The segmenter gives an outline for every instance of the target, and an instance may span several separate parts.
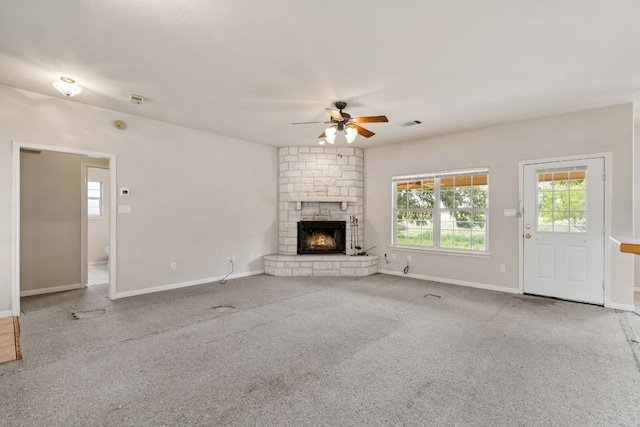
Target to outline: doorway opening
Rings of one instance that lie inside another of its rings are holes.
[[[109,231],[109,213],[110,201],[108,196],[110,192],[109,171],[108,165],[96,163],[82,163],[82,170],[83,183],[82,190],[82,227],[83,235],[82,239],[83,245],[83,283],[88,286],[108,284],[109,280],[108,262],[110,254]]]
[[[86,164],[96,164],[107,170],[108,175],[104,180],[109,184],[109,190],[103,194],[103,203],[108,204],[108,243],[111,261],[107,265],[109,277],[107,294],[110,299],[116,299],[115,270],[115,238],[116,234],[115,207],[116,158],[114,154],[94,152],[61,147],[25,143],[13,141],[13,173],[12,202],[13,209],[12,240],[12,314],[18,317],[20,313],[20,297],[80,288],[87,285],[87,229],[83,226],[87,221],[87,189],[83,171]]]

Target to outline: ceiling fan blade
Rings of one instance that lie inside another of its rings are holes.
[[[360,126],[353,124],[349,126],[352,127],[356,129],[359,135],[361,135],[364,137],[368,138],[376,134]]]
[[[322,123],[326,124],[331,123],[333,122],[327,121],[311,121],[307,122],[296,122],[291,124],[315,124]]]
[[[326,108],[327,111],[332,118],[339,122],[345,120],[339,111],[328,108]]]
[[[381,116],[377,116],[357,117],[351,118],[351,121],[355,123],[373,123],[384,122],[388,122],[388,118],[383,115],[379,115]]]
[[[326,135],[324,131],[318,138],[320,139],[325,138],[326,138]]]

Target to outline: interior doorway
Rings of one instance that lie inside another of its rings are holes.
[[[86,252],[82,247],[81,206],[86,210],[86,204],[81,202],[83,176],[81,163],[97,163],[108,168],[109,191],[104,194],[104,200],[108,202],[109,226],[108,233],[109,249],[111,261],[108,265],[109,282],[108,287],[108,297],[114,300],[116,296],[116,284],[115,239],[116,233],[115,210],[115,155],[61,147],[24,143],[14,141],[12,161],[13,177],[12,204],[13,208],[12,235],[12,315],[20,316],[20,296],[61,291],[85,286]],[[58,170],[59,176],[54,180],[47,175],[49,167]],[[66,214],[76,208],[77,220]],[[59,155],[54,162],[48,162],[45,158]],[[68,192],[60,191],[66,186],[75,187]],[[74,163],[73,172],[63,166]],[[22,155],[34,156],[25,161]]]
[[[535,162],[522,165],[523,210],[522,232],[523,240],[523,292],[532,294],[603,305],[605,300],[605,204],[604,157]]]
[[[110,194],[109,169],[108,165],[96,163],[82,163],[82,170],[83,181],[82,190],[82,218],[83,284],[88,286],[108,284],[109,280],[108,264],[110,255],[109,226],[110,201],[108,195]]]

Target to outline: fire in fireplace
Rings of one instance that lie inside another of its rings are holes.
[[[322,254],[333,253],[346,254],[346,221],[300,221],[298,224],[298,241],[297,254]]]

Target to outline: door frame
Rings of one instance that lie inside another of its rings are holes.
[[[20,316],[20,187],[20,149],[25,149],[46,151],[82,155],[90,157],[105,158],[109,159],[110,181],[110,225],[109,238],[110,242],[109,285],[108,296],[111,300],[116,299],[116,193],[116,154],[97,152],[64,147],[22,142],[13,140],[12,143],[13,147],[12,160],[12,265],[12,316]]]
[[[519,271],[519,293],[524,295],[524,217],[523,213],[524,201],[524,170],[525,166],[547,163],[603,158],[605,178],[604,189],[604,258],[603,262],[604,280],[604,307],[611,307],[611,289],[610,270],[611,254],[608,236],[611,228],[611,178],[611,152],[608,153],[598,153],[559,157],[530,160],[524,160],[519,162],[519,199],[518,214],[519,218],[518,225]]]

